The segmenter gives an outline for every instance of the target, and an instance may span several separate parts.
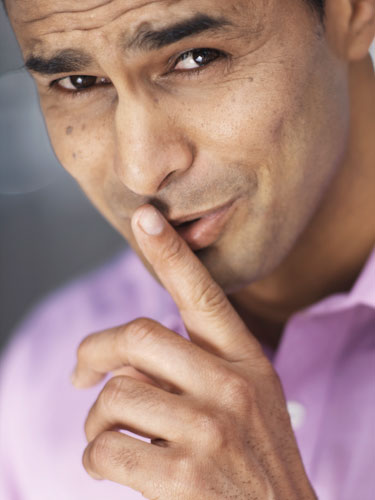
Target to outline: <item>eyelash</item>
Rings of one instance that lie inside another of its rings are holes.
[[[169,77],[173,75],[184,78],[192,78],[200,75],[201,72],[205,70],[210,66],[218,61],[228,57],[228,55],[222,51],[216,49],[204,48],[199,49],[192,49],[183,52],[168,62],[172,69],[167,71],[162,77]],[[208,51],[216,54],[217,56],[211,61],[197,68],[193,68],[188,70],[179,70],[175,71],[174,69],[179,62],[183,61],[183,57],[198,51]],[[111,83],[109,82],[99,84],[95,84],[85,89],[80,89],[74,90],[66,89],[58,85],[59,82],[69,77],[63,77],[49,82],[49,90],[51,90],[64,94],[69,97],[75,97],[86,96],[98,90],[103,87],[111,85]],[[90,76],[88,75],[70,75],[71,78],[81,76]]]

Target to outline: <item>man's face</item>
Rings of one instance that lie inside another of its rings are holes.
[[[285,259],[314,215],[344,153],[348,116],[347,67],[334,55],[323,34],[323,29],[303,0],[84,0],[71,0],[8,0],[10,16],[25,57],[33,68],[50,137],[57,156],[95,205],[137,251],[129,220],[137,207],[148,202],[155,204],[169,219],[180,222],[224,206],[229,207],[213,217],[189,224],[184,230],[190,244],[218,282],[228,291],[250,283],[267,275]]]

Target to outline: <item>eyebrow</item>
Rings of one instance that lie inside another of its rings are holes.
[[[185,38],[190,37],[208,31],[219,31],[232,24],[230,21],[224,18],[217,18],[198,13],[194,17],[182,21],[161,30],[150,30],[146,28],[141,28],[134,38],[129,41],[125,44],[125,49],[147,50],[156,50],[175,43]]]
[[[33,55],[28,58],[25,63],[25,67],[30,71],[46,75],[51,75],[59,73],[79,71],[89,66],[93,61],[92,57],[88,54],[82,51],[70,49],[66,49],[61,51],[60,51],[52,57],[47,59],[40,56],[35,56]]]
[[[154,30],[148,29],[147,25],[143,24],[133,38],[124,40],[123,46],[124,50],[129,51],[137,50],[148,51],[156,50],[173,44],[185,38],[190,37],[208,31],[219,31],[233,24],[225,18],[217,18],[198,13],[193,17],[174,24],[160,30]],[[34,55],[29,56],[25,63],[25,67],[30,71],[45,75],[51,75],[79,71],[86,69],[89,65],[93,63],[93,58],[87,53],[80,50],[70,49],[66,49],[58,52],[50,58]]]

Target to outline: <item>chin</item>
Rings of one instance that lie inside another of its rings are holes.
[[[208,270],[213,278],[224,291],[227,295],[237,292],[263,277],[259,274],[259,270],[253,270],[251,264],[248,262],[241,262],[238,258],[234,259],[229,255],[223,255],[217,248],[208,248],[195,252],[197,256]]]
[[[234,244],[234,240],[229,244],[210,247],[194,252],[208,270],[213,278],[221,287],[227,295],[234,293],[268,277],[279,267],[290,251],[290,246],[281,245],[281,241],[277,246],[271,238],[263,238],[259,236],[255,238],[248,237],[242,238]],[[249,241],[258,241],[258,245],[250,245]]]

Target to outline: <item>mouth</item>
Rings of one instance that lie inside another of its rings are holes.
[[[232,215],[235,209],[235,201],[233,200],[226,204],[208,211],[198,213],[183,217],[179,219],[173,219],[169,221],[175,228],[178,233],[194,251],[206,248],[216,242],[223,232],[226,224]]]

